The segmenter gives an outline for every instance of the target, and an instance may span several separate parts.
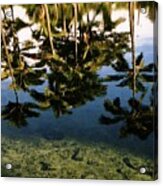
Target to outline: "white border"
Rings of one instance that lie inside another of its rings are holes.
[[[159,180],[153,182],[129,181],[113,181],[91,180],[73,180],[61,179],[63,180],[55,179],[40,179],[34,178],[36,179],[26,178],[0,178],[0,185],[5,186],[14,186],[12,185],[21,186],[46,186],[50,186],[54,185],[61,186],[69,185],[74,186],[78,185],[79,186],[86,185],[91,186],[98,185],[96,186],[119,185],[123,185],[121,186],[130,185],[138,186],[143,185],[163,185],[163,163],[162,159],[163,155],[163,150],[161,146],[163,142],[163,113],[162,115],[163,109],[163,51],[162,53],[163,47],[163,35],[162,37],[163,29],[163,24],[160,24],[161,21],[162,23],[163,15],[163,2],[162,0],[158,0],[156,1],[159,3],[159,44],[159,95]],[[58,0],[20,0],[1,0],[0,4],[36,4],[45,3],[49,4],[61,2],[92,2],[98,2],[102,0],[63,0],[64,1]],[[114,2],[119,0],[112,0]],[[124,1],[126,0],[122,0],[120,1]]]

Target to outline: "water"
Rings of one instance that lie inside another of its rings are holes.
[[[128,107],[128,100],[132,95],[132,90],[127,87],[122,88],[115,85],[119,84],[115,80],[114,82],[104,83],[107,88],[106,94],[102,96],[97,97],[92,101],[88,101],[83,105],[76,108],[71,109],[72,114],[66,114],[58,118],[54,114],[51,108],[50,108],[45,111],[39,111],[40,115],[38,118],[31,118],[27,119],[28,125],[19,129],[14,126],[10,126],[10,122],[2,120],[2,134],[7,136],[26,137],[30,137],[30,138],[38,136],[40,138],[46,137],[46,134],[52,135],[52,133],[56,134],[57,133],[65,138],[68,138],[83,142],[84,143],[96,143],[97,146],[100,141],[113,147],[115,146],[120,149],[126,149],[133,153],[147,156],[152,158],[153,154],[153,149],[151,148],[153,145],[153,132],[145,140],[141,140],[138,136],[131,134],[125,138],[120,138],[120,128],[126,125],[124,121],[120,121],[119,124],[110,126],[101,125],[99,119],[101,115],[107,113],[104,108],[103,104],[104,100],[108,98],[112,100],[118,97],[121,99],[123,107]],[[10,79],[2,81],[2,108],[10,101],[15,103],[15,96],[13,90],[8,89]],[[20,103],[31,102],[35,102],[35,100],[30,97],[28,93],[22,91],[18,91],[18,95]],[[145,54],[144,57],[146,59],[152,59],[153,53],[149,55],[148,48],[153,47],[150,45],[138,47],[136,51],[141,51]],[[115,71],[112,68],[104,66],[97,72],[100,77],[104,77],[110,73]],[[151,85],[147,85],[148,93],[144,100],[144,103],[149,103]],[[34,87],[39,91],[43,91],[45,87],[46,83],[42,86]],[[136,145],[139,144],[139,146]]]

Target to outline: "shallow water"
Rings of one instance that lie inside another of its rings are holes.
[[[32,141],[32,136],[39,136],[40,138],[44,138],[45,133],[54,134],[58,133],[66,139],[67,138],[74,139],[81,142],[88,143],[96,142],[98,147],[98,142],[102,142],[111,146],[115,146],[121,149],[126,149],[133,153],[140,155],[144,155],[152,158],[153,154],[153,149],[150,147],[153,147],[153,133],[150,134],[147,139],[143,140],[132,134],[125,138],[120,138],[119,131],[121,127],[125,125],[124,120],[117,125],[107,126],[101,125],[99,119],[102,114],[107,113],[103,105],[104,100],[108,98],[112,100],[118,97],[121,99],[121,103],[124,107],[128,107],[128,100],[132,95],[132,90],[127,87],[122,88],[115,86],[119,83],[117,82],[108,82],[104,83],[107,87],[107,91],[106,95],[94,98],[96,100],[89,101],[83,105],[72,109],[72,115],[66,114],[58,118],[55,117],[53,112],[52,112],[51,108],[45,111],[41,111],[39,118],[33,118],[27,119],[28,125],[21,128],[17,128],[13,126],[10,126],[9,122],[2,120],[2,134],[6,136],[13,136],[30,137]],[[12,90],[9,90],[8,88],[10,80],[9,79],[2,81],[2,108],[10,101],[15,101],[15,96]],[[150,45],[138,47],[136,51],[142,51],[144,55],[145,62],[152,58],[153,53],[149,54],[148,49],[153,47]],[[105,77],[106,75],[111,73],[116,74],[116,72],[110,67],[103,66],[97,73],[98,73],[100,77]],[[24,102],[29,101],[34,102],[34,100],[30,97],[28,93],[22,91],[18,91],[19,102]],[[147,85],[147,94],[144,100],[144,105],[149,103],[151,84]],[[44,82],[43,86],[38,86],[36,90],[42,91],[46,85]],[[137,97],[141,96],[138,92]]]

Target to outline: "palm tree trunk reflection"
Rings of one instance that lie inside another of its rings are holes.
[[[7,62],[9,69],[13,84],[15,97],[16,97],[16,103],[18,103],[18,96],[15,86],[16,84],[13,72],[15,71],[13,70],[10,58],[8,49],[7,48],[6,40],[5,35],[3,29],[3,24],[2,26],[2,33],[1,31],[2,37],[2,41],[4,45],[6,57],[7,57]]]
[[[55,50],[54,49],[52,35],[50,22],[50,18],[48,9],[48,5],[46,4],[43,5],[45,11],[47,24],[48,35],[50,44],[51,50],[53,57],[55,54]]]
[[[75,63],[77,63],[78,47],[77,44],[77,22],[78,18],[77,11],[77,4],[75,4],[77,3],[73,4],[74,12],[74,29],[75,43]]]
[[[133,96],[135,95],[136,85],[136,65],[135,50],[135,44],[134,37],[135,33],[134,24],[135,18],[134,14],[135,6],[135,2],[129,2],[129,14],[130,30],[131,43],[132,53],[132,58],[133,74]]]
[[[7,62],[9,69],[12,80],[14,83],[14,74],[13,73],[14,71],[11,64],[11,61],[9,53],[7,46],[5,34],[3,28],[3,23],[2,25],[2,33],[1,31],[2,37],[2,41],[4,45],[5,55],[6,53]]]

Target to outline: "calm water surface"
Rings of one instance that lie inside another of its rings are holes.
[[[102,114],[109,115],[109,113],[105,110],[104,105],[104,101],[107,99],[113,100],[117,97],[119,97],[121,101],[121,104],[124,108],[129,109],[128,102],[129,98],[132,97],[133,91],[128,87],[118,87],[117,85],[119,81],[113,81],[111,82],[103,82],[102,84],[107,87],[106,94],[101,96],[98,96],[93,100],[88,101],[84,104],[78,107],[71,109],[72,113],[70,114],[64,114],[60,117],[56,117],[52,109],[50,108],[46,110],[39,111],[40,115],[39,117],[27,118],[27,125],[23,127],[18,128],[10,124],[10,121],[2,119],[2,137],[7,136],[11,138],[29,138],[31,141],[36,139],[34,137],[42,138],[71,139],[85,143],[94,143],[98,146],[99,143],[103,143],[111,147],[115,147],[121,150],[126,150],[136,154],[146,156],[152,159],[153,153],[153,143],[154,136],[153,132],[149,134],[146,139],[140,139],[140,137],[134,134],[130,133],[125,137],[121,137],[120,132],[121,128],[126,125],[126,121],[121,121],[114,125],[102,125],[99,119]],[[147,35],[143,35],[140,31],[137,36],[136,51],[137,55],[138,54],[143,51],[145,64],[149,64],[153,58],[153,45],[152,32]],[[8,88],[11,81],[10,77],[2,82],[1,86],[2,90],[2,108],[10,102],[15,102],[15,96],[14,91]],[[98,77],[105,77],[109,74],[120,74],[111,67],[108,67],[104,65],[97,71]],[[20,103],[31,102],[35,103],[36,101],[26,92],[21,91],[17,91],[18,97]],[[150,101],[152,83],[145,84],[147,92],[143,100],[144,104],[148,105]],[[31,89],[34,88],[40,92],[44,90],[47,85],[47,81],[43,85],[35,87],[30,87]],[[131,56],[128,52],[125,56],[130,65]],[[151,22],[146,18],[149,25],[152,26],[152,22]],[[136,97],[138,98],[142,95],[137,92]],[[146,29],[140,24],[141,30]]]

